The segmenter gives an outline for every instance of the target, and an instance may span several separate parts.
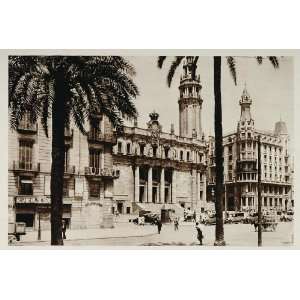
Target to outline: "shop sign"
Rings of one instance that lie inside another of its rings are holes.
[[[50,197],[16,197],[16,203],[21,204],[50,204],[51,202],[51,201]]]

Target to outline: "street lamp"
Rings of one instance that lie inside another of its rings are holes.
[[[36,239],[41,240],[41,225],[40,221],[41,217],[40,215],[41,213],[40,209],[38,209],[38,238]]]

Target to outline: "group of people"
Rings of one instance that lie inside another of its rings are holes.
[[[204,236],[199,223],[200,222],[196,222],[196,226],[197,238],[201,246],[202,244],[203,246],[203,240]],[[179,218],[177,217],[175,217],[173,221],[174,225],[174,230],[177,231],[179,230]],[[158,219],[156,224],[157,224],[158,229],[158,233],[160,234],[162,226],[162,224],[160,220]]]

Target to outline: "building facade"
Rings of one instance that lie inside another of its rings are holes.
[[[173,124],[169,132],[163,132],[158,113],[154,112],[149,115],[150,119],[145,129],[139,128],[136,121],[130,126],[125,126],[123,135],[117,137],[107,117],[100,114],[93,115],[86,129],[89,135],[84,135],[73,125],[65,129],[65,164],[63,210],[63,217],[70,228],[78,228],[109,227],[113,226],[113,214],[117,211],[122,214],[132,214],[144,209],[155,212],[166,211],[181,215],[184,209],[201,212],[207,209],[206,194],[206,166],[208,145],[201,128],[201,113],[202,105],[200,76],[192,77],[192,60],[188,58],[184,64],[179,90],[180,96],[178,101],[180,116],[179,136],[175,134]],[[25,222],[28,228],[36,229],[40,221],[42,229],[50,229],[51,132],[51,124],[49,124],[49,138],[47,138],[40,122],[33,125],[25,115],[17,130],[9,130],[9,161],[8,178],[9,222]]]
[[[245,86],[239,103],[241,108],[241,114],[237,126],[237,131],[223,136],[224,176],[224,209],[229,211],[238,210],[244,211],[251,210],[257,210],[258,206],[258,141],[260,137],[261,153],[261,175],[262,197],[262,205],[263,209],[288,210],[294,206],[294,202],[292,192],[292,183],[293,169],[291,157],[289,149],[289,136],[287,130],[286,124],[281,120],[275,124],[274,131],[267,132],[256,129],[254,120],[251,114],[251,108],[252,100]],[[209,179],[208,188],[208,200],[213,201],[215,177],[214,138],[211,136],[209,146],[209,162],[208,175]]]

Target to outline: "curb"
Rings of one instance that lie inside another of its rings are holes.
[[[97,240],[111,239],[115,238],[119,239],[124,238],[129,238],[134,237],[132,238],[139,237],[144,237],[156,235],[158,233],[147,233],[149,234],[140,235],[122,236],[104,237],[96,237],[86,238],[82,238],[66,239],[66,241],[72,241]],[[51,241],[45,240],[38,241],[38,240],[36,241],[21,241],[15,244],[9,245],[10,246],[21,246],[26,244],[39,243],[46,243]]]

